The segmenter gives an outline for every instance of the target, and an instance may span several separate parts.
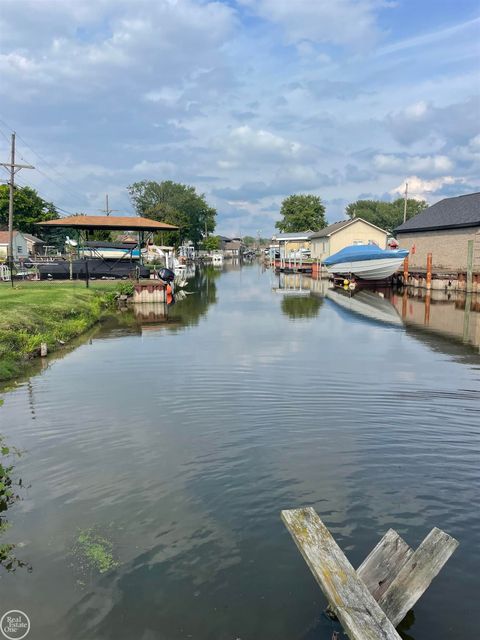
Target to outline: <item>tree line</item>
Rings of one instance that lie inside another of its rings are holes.
[[[219,238],[213,235],[216,225],[217,210],[208,203],[204,194],[197,193],[195,187],[171,181],[158,181],[145,180],[131,184],[127,188],[133,207],[138,215],[178,226],[178,232],[165,232],[155,239],[158,243],[177,245],[189,239],[196,247],[201,245],[206,249],[211,250],[219,247]],[[280,219],[275,225],[279,231],[288,233],[320,230],[327,226],[325,205],[319,196],[310,194],[292,194],[282,201],[280,209]],[[58,208],[51,202],[44,200],[33,188],[16,186],[14,194],[14,229],[35,235],[39,233],[36,223],[60,217]],[[347,218],[361,218],[391,233],[403,222],[404,210],[404,200],[399,198],[391,202],[379,200],[358,200],[347,205],[345,212]],[[8,228],[9,189],[8,185],[0,185],[0,230]],[[428,206],[426,202],[409,198],[407,202],[406,218],[410,219]],[[42,230],[42,236],[53,243],[65,234],[58,230]],[[254,246],[259,241],[252,236],[244,236],[246,246]]]
[[[280,232],[287,233],[300,232],[309,230],[316,231],[323,229],[328,225],[325,216],[325,206],[319,196],[308,194],[293,194],[283,200],[280,209],[281,219],[274,224]],[[348,219],[361,218],[393,234],[396,227],[403,223],[405,202],[403,198],[399,198],[391,202],[379,200],[358,200],[347,205],[345,212]],[[411,198],[407,199],[406,216],[407,220],[424,210],[428,205],[424,200],[420,201]]]

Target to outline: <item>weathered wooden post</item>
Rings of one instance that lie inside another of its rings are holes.
[[[431,287],[432,271],[432,253],[428,253],[427,255],[427,259],[426,280],[426,287],[429,291]]]
[[[404,286],[408,286],[409,268],[409,260],[407,255],[404,259],[403,270],[403,282]]]
[[[281,517],[322,590],[329,603],[329,607],[340,621],[351,640],[396,640],[400,638],[395,628],[418,600],[458,546],[458,542],[440,529],[434,527],[415,552],[393,529],[389,530],[357,570],[355,571],[313,508],[307,508],[281,511]]]
[[[466,288],[466,292],[472,292],[473,288],[473,262],[474,244],[474,240],[469,240],[467,248],[467,275]]]

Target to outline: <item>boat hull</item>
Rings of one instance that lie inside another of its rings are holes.
[[[328,273],[334,275],[342,275],[346,276],[352,275],[365,280],[384,280],[390,277],[400,268],[404,261],[404,257],[396,257],[394,258],[387,258],[352,261],[348,261],[332,265],[327,267]]]

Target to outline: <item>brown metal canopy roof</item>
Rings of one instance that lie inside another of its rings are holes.
[[[59,227],[94,230],[96,229],[109,230],[164,231],[174,231],[179,230],[177,226],[172,225],[147,218],[135,216],[100,216],[74,215],[66,217],[37,223],[36,224],[40,226],[51,227]]]

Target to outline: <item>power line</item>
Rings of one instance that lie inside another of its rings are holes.
[[[28,144],[18,133],[17,136],[22,142],[32,153],[67,185],[71,186],[67,188],[65,186],[60,184],[44,172],[37,167],[37,171],[53,183],[60,187],[81,200],[85,199],[85,195],[80,195],[75,189],[71,189],[74,185],[51,165],[48,161]],[[0,118],[0,122],[11,131],[11,127],[4,120]],[[1,135],[5,135],[3,131]],[[23,157],[24,161],[26,161]]]
[[[43,193],[39,191],[35,187],[35,190],[40,197],[46,202],[52,202],[55,209],[67,215],[76,215],[76,213],[69,211],[62,207],[56,204],[53,204],[52,199],[47,196]],[[25,187],[32,188],[30,185],[20,180],[16,179],[16,184],[21,187]]]

